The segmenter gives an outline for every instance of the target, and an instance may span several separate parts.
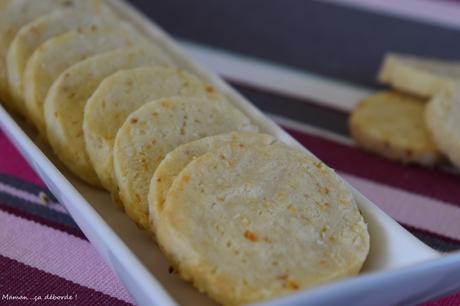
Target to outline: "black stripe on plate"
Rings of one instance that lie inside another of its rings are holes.
[[[434,249],[441,252],[451,252],[455,251],[460,250],[460,245],[446,240],[442,240],[424,232],[422,232],[411,230],[412,234],[415,236],[424,243]]]
[[[302,100],[275,94],[240,83],[232,82],[232,86],[240,92],[262,111],[277,115],[329,131],[344,136],[348,136],[348,114],[344,112],[332,109],[321,105],[312,101]]]
[[[380,14],[336,4],[317,1],[304,1],[294,0],[274,1],[256,0],[246,1],[180,0],[158,1],[129,0],[137,7],[166,30],[176,37],[254,57],[286,65],[336,79],[370,87],[377,86],[375,76],[383,56],[387,51],[391,51],[450,59],[458,59],[460,47],[460,31],[400,17]]]
[[[400,224],[404,227],[420,240],[432,248],[441,252],[451,252],[455,251],[460,250],[460,241],[442,236],[423,230],[409,226],[405,224]]]

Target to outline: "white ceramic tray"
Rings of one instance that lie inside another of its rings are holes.
[[[118,209],[112,203],[108,193],[89,187],[72,176],[57,160],[46,145],[42,145],[35,141],[35,133],[18,119],[11,116],[0,106],[0,125],[2,129],[44,181],[56,197],[63,203],[87,237],[119,277],[139,305],[215,305],[207,296],[168,272],[169,265],[159,250],[146,233],[140,230]],[[371,242],[370,254],[361,274],[355,277],[303,291],[278,299],[266,302],[265,305],[375,305],[414,304],[459,290],[460,290],[460,253],[443,255],[429,248],[413,236],[358,192],[353,190],[360,208],[369,227]],[[217,76],[205,70],[189,58],[161,29],[122,0],[110,0],[110,4],[124,17],[149,36],[176,60],[177,64],[216,86],[222,93],[266,132],[293,146],[301,146],[296,141]]]

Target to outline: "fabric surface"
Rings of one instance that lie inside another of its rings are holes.
[[[375,76],[384,52],[393,51],[460,60],[460,2],[431,0],[376,1],[371,0],[315,1],[286,0],[282,1],[199,1],[187,0],[153,1],[132,0],[133,4],[180,41],[193,57],[221,75],[253,103],[270,116],[316,155],[336,170],[350,183],[429,246],[443,252],[460,250],[460,177],[458,171],[449,166],[433,169],[400,165],[363,151],[355,146],[348,133],[347,115],[359,98],[379,88]],[[0,303],[12,303],[2,299],[5,294],[17,296],[42,297],[42,304],[111,305],[135,304],[133,299],[86,238],[66,210],[53,196],[5,136],[0,133]],[[429,305],[460,305],[460,293],[426,304]]]

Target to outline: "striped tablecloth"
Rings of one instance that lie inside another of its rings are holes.
[[[173,0],[155,2],[138,0],[132,2],[180,41],[192,56],[223,76],[242,93],[286,129],[303,144],[337,171],[354,186],[428,245],[445,253],[460,249],[460,177],[453,169],[428,169],[392,163],[356,148],[348,134],[347,125],[348,114],[358,100],[379,88],[375,81],[375,75],[384,53],[393,51],[452,59],[460,59],[460,2],[444,0],[369,0],[311,1],[291,0],[275,1],[253,0],[249,1]],[[97,253],[62,205],[58,203],[4,135],[0,133],[0,303],[7,303],[8,296],[42,297],[38,302],[51,304],[110,305],[133,304],[133,299]],[[429,305],[460,305],[460,293],[434,302]]]

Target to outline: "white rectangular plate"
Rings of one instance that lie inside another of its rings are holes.
[[[33,132],[19,120],[12,117],[0,106],[0,125],[2,129],[20,151],[58,199],[63,203],[87,237],[117,274],[139,305],[215,305],[213,301],[173,275],[168,274],[168,263],[147,233],[140,230],[124,215],[122,211],[114,206],[108,193],[90,187],[76,179],[59,163],[47,146],[33,141],[36,137]],[[361,274],[355,277],[298,293],[266,303],[267,305],[346,304],[352,305],[391,304],[399,303],[412,304],[452,292],[460,289],[460,282],[456,281],[460,273],[460,253],[443,256],[423,244],[358,192],[351,187],[365,219],[368,224],[371,238],[371,248],[369,257]],[[191,60],[161,29],[122,0],[111,0],[110,4],[125,18],[131,22],[173,57],[180,66],[212,84],[259,126],[262,131],[273,135],[289,145],[300,147],[302,146],[217,76],[207,71]]]

